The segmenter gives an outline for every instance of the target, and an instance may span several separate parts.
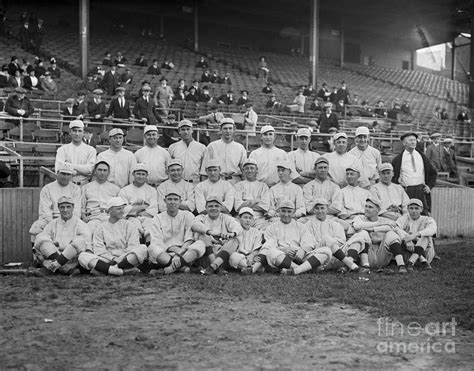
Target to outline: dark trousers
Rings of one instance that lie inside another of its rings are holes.
[[[420,184],[422,185],[409,186],[405,188],[406,192],[410,199],[415,198],[421,200],[423,204],[423,210],[422,215],[428,215],[431,211],[431,196],[423,191],[424,185]]]

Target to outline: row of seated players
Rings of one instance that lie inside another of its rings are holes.
[[[268,183],[257,180],[260,171],[259,160],[269,159],[268,152],[253,158],[245,159],[242,167],[245,181],[231,183],[233,176],[221,176],[221,162],[213,158],[204,165],[208,179],[194,186],[182,179],[184,167],[180,160],[172,160],[165,164],[170,178],[155,188],[145,183],[149,174],[148,166],[142,163],[135,164],[131,172],[133,182],[122,189],[106,180],[116,163],[99,158],[94,167],[95,180],[91,182],[76,181],[82,188],[71,182],[75,171],[68,161],[58,161],[58,180],[44,187],[40,198],[39,219],[31,227],[37,259],[47,258],[45,267],[56,271],[69,260],[64,257],[49,259],[59,251],[48,254],[54,244],[57,248],[62,244],[52,235],[64,233],[64,223],[56,218],[62,214],[58,199],[63,196],[70,197],[71,213],[87,222],[86,233],[103,240],[107,251],[122,246],[118,250],[128,256],[125,237],[114,229],[109,201],[117,197],[128,206],[122,210],[130,227],[140,241],[152,247],[153,233],[157,218],[169,216],[168,196],[173,193],[178,199],[179,209],[191,216],[193,211],[213,228],[216,221],[211,216],[208,205],[214,200],[222,217],[230,220],[233,208],[239,215],[244,208],[250,208],[252,219],[251,224],[264,233],[277,223],[285,223],[282,210],[290,209],[289,220],[297,222],[295,228],[318,219],[318,208],[324,207],[324,220],[331,221],[331,226],[324,227],[332,231],[338,230],[344,241],[348,239],[345,252],[332,243],[326,246],[344,266],[338,268],[356,270],[361,265],[363,269],[382,267],[391,261],[386,258],[394,256],[401,273],[406,271],[402,246],[413,253],[408,259],[408,269],[419,259],[427,268],[434,255],[432,239],[436,232],[436,224],[431,217],[420,216],[424,204],[418,199],[409,200],[402,187],[391,183],[393,173],[392,164],[380,164],[381,180],[368,191],[358,185],[361,169],[356,162],[345,168],[347,185],[343,189],[328,179],[328,160],[321,155],[314,162],[315,179],[310,181],[302,188],[290,181],[296,171],[288,158],[278,159],[272,170],[278,180],[269,190]],[[244,267],[256,271],[262,262],[273,268],[292,269],[284,272],[296,273],[311,269],[327,261],[322,256],[293,254],[294,240],[284,242],[293,234],[280,226],[276,230],[284,233],[277,238],[277,247],[264,254],[258,254]],[[174,260],[149,256],[152,264],[165,265],[169,273],[204,256],[210,255],[210,261],[214,258],[205,242],[207,255],[192,250],[187,256],[185,251]],[[228,263],[229,249],[224,251],[207,271],[215,270],[223,263]],[[217,230],[208,233],[223,234],[225,240],[235,234],[219,221]],[[119,269],[131,268],[128,263],[143,263],[145,254],[135,253],[132,262],[123,262]],[[82,266],[95,269],[104,272],[104,265],[95,258]],[[360,259],[347,247],[355,244],[360,247]],[[296,258],[295,264],[308,262],[301,271],[287,259]],[[41,253],[46,231],[50,238],[46,244],[50,249]],[[123,136],[114,128],[110,133],[113,140]],[[312,232],[313,239],[320,240],[323,233],[321,227],[318,233]],[[71,245],[68,256],[80,249]],[[262,135],[272,131],[271,127],[262,128]],[[104,238],[104,226],[112,228]],[[73,121],[71,131],[79,128]],[[171,223],[171,231],[176,228],[177,223]],[[369,246],[383,246],[377,249]],[[221,252],[217,246],[214,252]]]

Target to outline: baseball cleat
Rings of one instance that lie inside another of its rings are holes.
[[[42,267],[34,270],[33,274],[35,277],[44,278],[44,277],[53,275],[53,272],[48,269],[44,267]]]
[[[410,273],[413,273],[415,269],[414,268],[414,264],[412,262],[408,262],[406,266],[406,270]]]
[[[405,265],[400,265],[398,268],[398,273],[403,275],[408,273],[407,269],[406,269]]]
[[[202,275],[206,276],[211,275],[215,273],[215,272],[210,266],[206,268],[201,270],[200,273]]]
[[[246,267],[242,269],[241,272],[242,275],[251,275],[253,272],[252,267]]]
[[[371,272],[370,267],[365,266],[361,266],[360,268],[359,266],[358,273],[363,274],[370,274]]]
[[[346,266],[342,266],[344,267],[341,267],[337,269],[337,273],[341,274],[345,274],[348,273],[349,270],[348,269]]]
[[[159,268],[161,269],[151,269],[148,274],[152,276],[155,276],[164,275],[165,273],[163,268]]]
[[[421,266],[423,270],[432,270],[432,268],[431,264],[427,261],[426,261],[422,263]]]
[[[295,275],[295,273],[293,269],[292,268],[286,269],[288,268],[282,268],[280,272],[281,275],[289,275],[287,276]]]

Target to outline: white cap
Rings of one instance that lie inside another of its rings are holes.
[[[146,164],[140,163],[136,163],[132,170],[132,174],[137,171],[144,171],[148,173],[149,173],[148,166],[147,168]]]
[[[309,138],[311,137],[311,131],[307,128],[300,128],[297,132],[296,136],[298,137],[305,136]]]
[[[364,135],[368,136],[370,135],[370,131],[369,131],[368,127],[364,126],[361,126],[356,129],[355,134],[356,137],[360,135]]]
[[[274,126],[269,125],[265,125],[261,128],[260,133],[261,134],[263,134],[267,132],[272,131],[274,132],[276,130],[272,127]]]
[[[122,206],[128,204],[120,197],[111,197],[107,202],[106,209],[108,210],[113,207]]]
[[[75,175],[76,173],[72,166],[68,163],[63,163],[58,166],[57,173],[66,173],[70,174]]]
[[[344,132],[339,132],[335,134],[334,135],[333,137],[334,141],[335,141],[341,138],[345,138],[347,139],[348,137],[346,133]]]
[[[74,120],[70,122],[69,127],[71,129],[76,127],[80,128],[84,128],[84,125],[82,121],[80,120]]]
[[[248,213],[252,215],[253,217],[254,215],[254,213],[252,209],[248,207],[244,207],[240,209],[238,215],[240,216],[246,213]]]
[[[124,131],[123,133],[122,129],[118,128],[114,128],[109,131],[109,137],[112,137],[119,134],[122,135],[124,135]]]
[[[146,125],[144,129],[144,134],[145,134],[150,131],[154,131],[158,132],[158,128],[154,125]]]

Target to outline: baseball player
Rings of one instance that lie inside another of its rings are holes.
[[[280,274],[291,275],[297,275],[315,269],[328,261],[332,254],[330,248],[326,247],[320,247],[315,250],[315,242],[314,238],[306,226],[298,221],[294,220],[294,214],[295,210],[293,201],[283,200],[279,206],[279,220],[269,225],[265,231],[264,235],[265,241],[260,253],[260,257],[269,267],[280,270]]]
[[[92,247],[79,255],[79,264],[85,269],[90,271],[94,274],[99,273],[107,274],[115,276],[121,276],[127,273],[134,273],[133,268],[143,263],[147,256],[147,247],[139,243],[139,234],[135,225],[124,218],[126,202],[119,197],[114,197],[109,200],[107,204],[107,208],[109,215],[109,219],[98,226],[94,235],[92,242]]]
[[[169,176],[168,180],[160,184],[157,189],[158,199],[158,211],[163,212],[167,210],[165,199],[165,195],[172,191],[179,194],[181,197],[181,201],[179,206],[181,210],[186,210],[192,212],[195,210],[194,184],[188,182],[183,179],[183,172],[184,168],[182,162],[176,159],[172,159],[168,164],[168,168],[167,172]]]
[[[226,273],[225,270],[219,269],[222,264],[228,262],[230,255],[238,249],[239,243],[242,233],[242,227],[234,218],[227,214],[222,213],[223,202],[221,197],[216,195],[209,195],[206,201],[206,214],[197,215],[191,227],[193,232],[195,232],[195,240],[203,241],[206,247],[206,255],[211,263],[208,268],[202,270],[201,274],[207,275],[215,273]]]
[[[408,213],[399,217],[396,224],[399,228],[399,233],[406,246],[406,248],[410,254],[406,268],[409,272],[413,272],[415,263],[420,260],[422,267],[431,271],[431,262],[435,255],[433,238],[437,232],[437,223],[432,217],[420,215],[423,210],[423,204],[421,200],[413,198],[408,201]]]
[[[298,148],[288,154],[289,159],[293,164],[299,176],[293,180],[294,183],[303,185],[309,182],[314,179],[314,163],[320,156],[318,153],[310,150],[311,137],[311,133],[310,129],[306,128],[301,128],[297,130],[296,136],[298,144]]]
[[[74,199],[69,196],[63,196],[58,199],[58,208],[60,213],[60,217],[50,221],[43,231],[37,235],[33,249],[34,260],[43,266],[35,271],[35,275],[42,277],[42,276],[56,272],[59,273],[73,275],[79,274],[77,257],[83,251],[90,246],[91,236],[89,229],[86,224],[77,217],[73,215],[74,209]]]

